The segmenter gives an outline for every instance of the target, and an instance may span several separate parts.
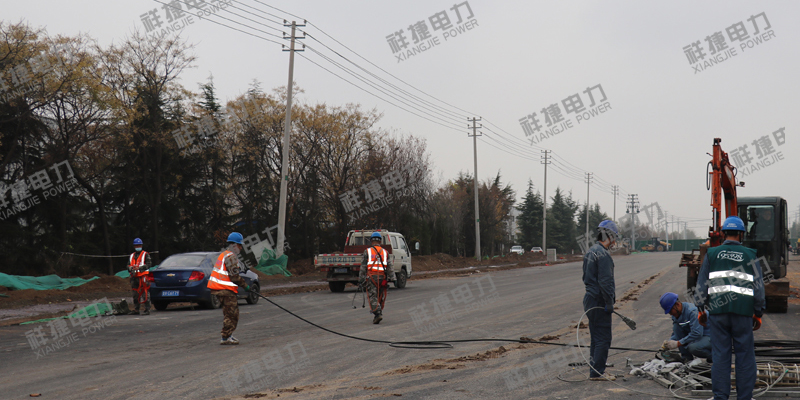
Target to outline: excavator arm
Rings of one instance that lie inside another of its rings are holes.
[[[713,145],[713,154],[708,154],[713,158],[708,164],[707,189],[711,189],[712,224],[709,228],[709,241],[700,245],[698,249],[688,254],[682,254],[680,266],[687,267],[687,288],[691,289],[695,287],[699,270],[708,248],[721,245],[724,240],[721,228],[723,223],[722,208],[724,198],[725,212],[725,217],[738,215],[737,186],[744,186],[743,182],[737,184],[734,172],[736,168],[730,162],[727,154],[720,146],[721,138],[714,138]]]
[[[720,146],[721,138],[714,138],[712,159],[709,163],[711,170],[709,171],[708,184],[711,190],[712,221],[713,225],[709,227],[709,233],[710,247],[714,247],[722,244],[724,238],[721,230],[722,222],[722,203],[724,196],[726,218],[732,216],[738,215],[737,193],[736,190],[737,186],[744,186],[744,182],[737,184],[734,172],[735,167],[730,162],[727,154]]]

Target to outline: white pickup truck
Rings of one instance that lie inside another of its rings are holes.
[[[370,245],[370,240],[373,230],[352,230],[348,232],[343,253],[320,254],[314,257],[315,268],[326,273],[326,279],[332,292],[343,292],[347,283],[357,284],[363,253]],[[404,288],[412,271],[410,250],[403,235],[396,232],[390,232],[386,230],[378,230],[382,237],[382,247],[386,249],[389,256],[393,261],[393,267],[396,275],[395,288]]]

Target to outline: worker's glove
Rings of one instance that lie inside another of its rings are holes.
[[[700,326],[706,327],[707,325],[707,321],[708,317],[705,311],[700,311],[698,314],[698,322],[702,325]]]
[[[755,315],[753,315],[753,331],[759,330],[762,324],[762,318]]]
[[[678,341],[672,340],[668,340],[666,343],[666,345],[667,349],[671,350],[676,349],[680,346],[680,342]]]
[[[614,309],[614,306],[612,305],[608,305],[607,303],[604,308],[604,313],[605,311],[608,315],[609,314],[613,313]]]

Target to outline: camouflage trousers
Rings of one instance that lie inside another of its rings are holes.
[[[383,286],[388,283],[384,275],[374,275],[366,278],[366,289],[368,294],[371,311],[374,313],[382,313],[382,311],[385,307],[386,292],[388,291],[388,286]]]
[[[140,277],[136,277],[132,276],[130,280],[133,291],[132,295],[135,312],[138,312],[140,308],[140,302],[143,302],[145,311],[149,311],[150,307],[149,294],[149,284],[144,278]]]
[[[229,290],[219,290],[217,291],[212,291],[212,295],[216,295],[222,304],[222,309],[224,318],[221,333],[222,338],[227,338],[231,336],[238,324],[239,316],[239,312],[237,296],[236,294]]]

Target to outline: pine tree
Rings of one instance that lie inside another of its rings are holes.
[[[567,253],[573,250],[579,250],[579,246],[577,240],[575,220],[575,215],[579,207],[570,194],[565,197],[561,189],[557,188],[554,195],[551,199],[553,204],[548,210],[547,216],[548,234],[548,248],[556,248],[558,253]]]
[[[542,243],[543,200],[539,192],[533,193],[533,183],[529,180],[527,190],[522,204],[517,208],[521,213],[518,218],[518,242],[526,249],[543,244]]]

